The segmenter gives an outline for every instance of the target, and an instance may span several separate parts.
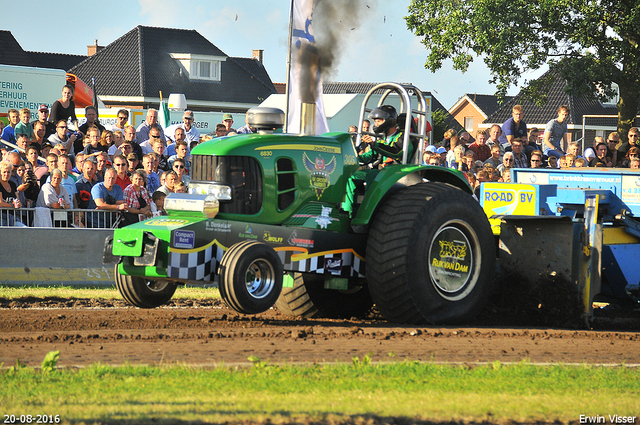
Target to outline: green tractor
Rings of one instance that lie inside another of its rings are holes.
[[[132,305],[150,309],[168,303],[179,284],[217,284],[222,297],[229,307],[243,314],[257,314],[275,306],[285,315],[308,317],[357,317],[366,314],[374,304],[388,321],[404,323],[457,323],[470,321],[484,304],[491,292],[495,265],[495,243],[487,217],[473,195],[471,188],[461,172],[436,166],[423,166],[420,155],[410,155],[410,151],[422,152],[426,137],[426,103],[421,91],[412,86],[384,82],[369,90],[360,111],[360,123],[368,112],[367,103],[375,92],[382,90],[379,106],[391,95],[401,103],[400,113],[410,117],[402,122],[404,148],[402,160],[379,169],[369,169],[371,178],[356,187],[354,210],[349,214],[341,208],[350,177],[366,166],[360,165],[356,148],[364,134],[328,133],[320,136],[276,133],[285,120],[282,111],[257,107],[248,112],[249,123],[258,133],[234,136],[202,143],[192,150],[192,168],[188,194],[172,194],[164,200],[168,216],[155,217],[115,231],[105,244],[105,263],[116,263],[115,281],[121,294]]]

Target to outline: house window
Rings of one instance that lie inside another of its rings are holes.
[[[226,57],[211,56],[203,55],[194,55],[186,53],[171,53],[170,55],[181,64],[180,65],[188,75],[190,80],[221,81],[221,63],[226,60]]]
[[[467,132],[472,132],[473,130],[473,117],[465,117],[464,120],[464,127]]]
[[[604,106],[616,106],[619,100],[619,88],[617,84],[613,83],[612,86],[616,93],[611,97],[602,102]]]
[[[192,67],[190,77],[192,79],[212,80],[219,81],[220,79],[219,70],[220,68],[219,61],[193,60],[191,61]]]

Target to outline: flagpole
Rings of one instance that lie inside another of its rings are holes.
[[[287,67],[286,71],[287,75],[286,87],[285,92],[286,99],[285,108],[285,112],[284,133],[287,133],[288,129],[288,121],[289,105],[290,89],[289,87],[290,83],[291,61],[291,48],[292,44],[293,24],[293,12],[294,0],[291,0],[290,12],[289,33],[288,44]]]

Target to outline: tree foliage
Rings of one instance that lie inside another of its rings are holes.
[[[491,72],[491,83],[496,84],[498,96],[504,96],[509,87],[516,84],[520,76],[525,72],[538,69],[546,64],[560,69],[568,84],[567,89],[578,95],[596,96],[603,99],[614,94],[612,82],[619,86],[620,100],[618,104],[619,120],[618,126],[624,137],[636,114],[640,92],[640,53],[638,44],[640,40],[640,1],[605,0],[601,1],[572,0],[412,0],[406,20],[409,29],[421,38],[428,52],[425,68],[434,72],[441,68],[444,60],[451,59],[455,69],[465,72],[475,57],[481,57]],[[546,84],[542,81],[527,87],[528,94],[535,101],[544,102],[542,87]]]

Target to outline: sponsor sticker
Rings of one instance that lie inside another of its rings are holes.
[[[230,233],[231,231],[231,224],[227,223],[211,221],[207,221],[205,227],[207,231],[211,231],[225,233]]]
[[[263,240],[268,243],[281,244],[283,241],[283,237],[277,237],[271,236],[270,232],[266,230],[265,229],[263,237]]]
[[[328,163],[321,156],[317,156],[313,162],[305,152],[303,155],[303,162],[306,170],[311,173],[310,184],[315,190],[318,199],[320,199],[325,189],[329,187],[330,183],[330,175],[335,171],[337,162],[334,155]]]
[[[194,248],[195,244],[195,232],[193,231],[176,230],[174,233],[174,240],[173,244],[175,248],[184,249],[190,249]]]
[[[307,239],[299,238],[297,234],[296,230],[294,230],[289,237],[287,242],[291,245],[294,246],[309,248],[313,248],[314,246],[314,240],[312,239]]]

